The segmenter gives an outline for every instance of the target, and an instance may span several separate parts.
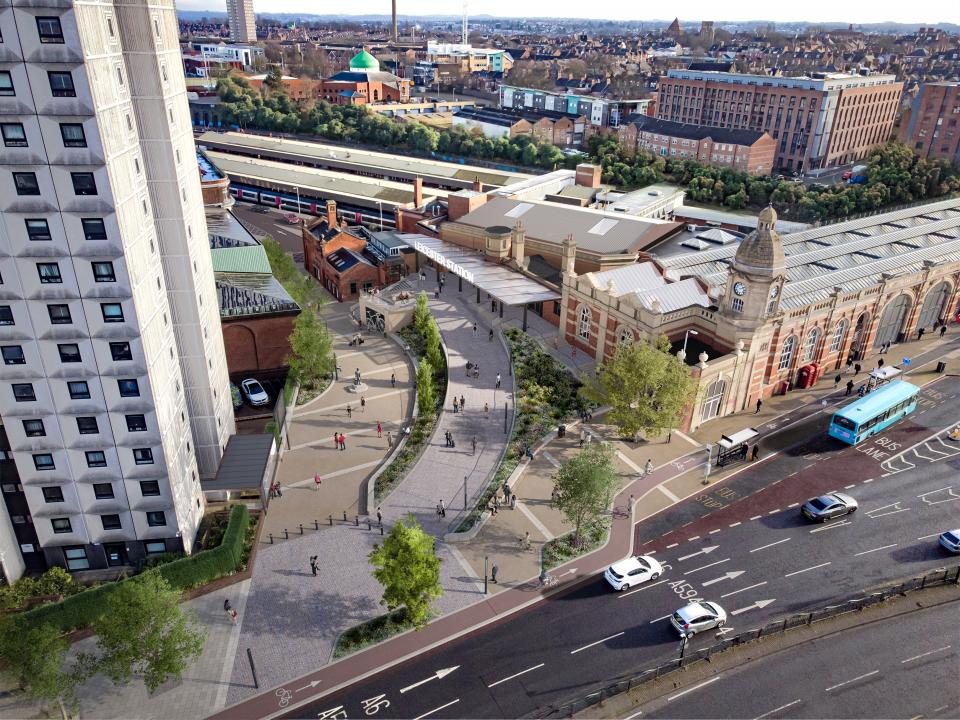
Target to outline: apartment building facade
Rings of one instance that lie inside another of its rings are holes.
[[[519,111],[542,111],[562,113],[574,118],[586,118],[590,125],[598,127],[616,127],[631,114],[646,114],[654,101],[650,98],[638,99],[613,99],[590,96],[584,96],[562,92],[556,92],[506,85],[499,85],[500,109]]]
[[[838,166],[860,160],[874,147],[890,138],[899,105],[903,85],[892,75],[873,75],[817,74],[813,77],[781,77],[694,70],[670,70],[658,85],[657,118],[681,123],[768,132],[777,143],[775,167],[790,171],[804,171]]]
[[[124,564],[154,553],[190,550],[204,507],[199,479],[214,475],[228,438],[235,431],[217,299],[172,1],[72,2],[17,0],[0,9],[0,124],[4,143],[0,172],[0,414],[29,513],[14,520],[32,524],[45,564],[79,570]]]
[[[914,99],[901,127],[901,139],[907,144],[920,156],[929,159],[943,159],[960,163],[960,83],[954,82],[921,84],[918,94]]]
[[[253,5],[253,0],[226,0],[227,16],[231,40],[238,42],[255,42],[257,38],[256,34],[255,15]]]

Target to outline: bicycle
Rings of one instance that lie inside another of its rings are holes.
[[[292,693],[285,688],[280,688],[275,692],[279,699],[278,703],[281,708],[287,706],[292,698]]]
[[[540,578],[541,587],[547,588],[556,585],[559,581],[557,577],[548,574]]]

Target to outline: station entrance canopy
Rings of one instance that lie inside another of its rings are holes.
[[[460,277],[497,300],[503,306],[513,306],[526,308],[529,304],[561,299],[560,293],[551,289],[513,269],[486,260],[481,252],[473,250],[435,238],[419,234],[398,234],[398,239],[402,239],[418,252],[455,275]]]

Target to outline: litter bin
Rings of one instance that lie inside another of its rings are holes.
[[[558,438],[564,438],[566,433],[566,426],[562,424],[558,426]]]
[[[939,375],[940,374],[944,373],[946,369],[946,363],[943,361],[939,361],[936,367],[936,371]]]

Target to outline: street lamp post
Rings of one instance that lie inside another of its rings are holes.
[[[383,218],[382,205],[382,201],[378,200],[377,202],[379,211],[379,229],[382,233],[383,229]]]
[[[488,594],[488,556],[485,555],[484,560],[484,594]]]
[[[683,346],[682,351],[685,358],[686,356],[687,344],[689,335],[698,335],[697,331],[692,329],[688,329],[685,334]]]

